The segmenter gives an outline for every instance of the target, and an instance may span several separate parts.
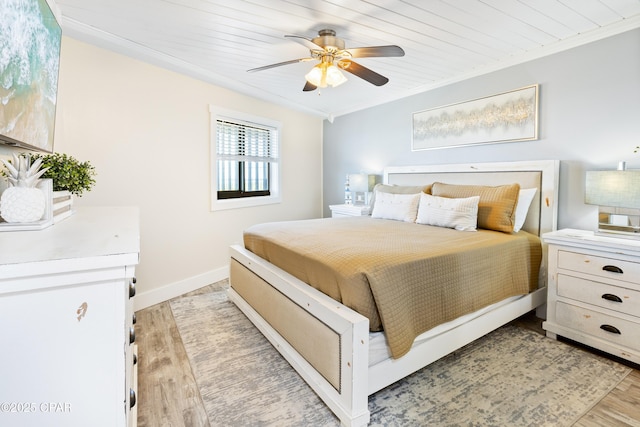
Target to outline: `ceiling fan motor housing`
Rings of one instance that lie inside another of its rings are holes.
[[[329,29],[323,29],[318,32],[319,36],[312,39],[313,43],[322,47],[330,51],[335,51],[342,50],[346,47],[344,41],[336,36],[336,31]]]

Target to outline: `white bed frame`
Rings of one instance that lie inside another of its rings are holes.
[[[414,346],[408,354],[399,359],[388,359],[368,367],[368,319],[325,295],[238,245],[231,246],[231,264],[229,297],[245,314],[311,387],[345,426],[363,426],[369,423],[368,396],[420,369],[446,355],[530,311],[537,309],[541,318],[546,300],[546,250],[543,250],[543,263],[538,290]],[[391,167],[384,170],[384,183],[401,185],[418,185],[436,182],[496,185],[517,182],[524,188],[535,186],[540,190],[530,208],[524,229],[538,235],[556,229],[559,161],[544,161]]]

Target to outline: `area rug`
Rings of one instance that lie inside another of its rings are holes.
[[[371,426],[570,426],[629,374],[630,368],[605,358],[548,338],[528,329],[511,325],[507,325],[369,397]],[[339,421],[272,346],[227,297],[224,290],[174,299],[170,304],[210,421],[211,426],[339,426]]]

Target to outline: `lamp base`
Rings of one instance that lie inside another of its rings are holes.
[[[599,212],[598,230],[596,234],[605,236],[614,237],[636,239],[640,239],[640,210],[636,209],[628,209],[600,207]]]
[[[640,231],[632,231],[634,232],[617,230],[605,229],[599,228],[594,234],[605,237],[617,238],[632,239],[640,240]]]

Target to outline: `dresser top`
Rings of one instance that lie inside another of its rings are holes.
[[[597,234],[592,231],[573,229],[564,229],[543,234],[542,238],[545,243],[555,244],[586,248],[600,250],[617,253],[623,253],[638,256],[640,255],[640,239],[615,237],[615,235],[610,235]]]
[[[139,250],[139,210],[135,207],[82,207],[76,209],[75,214],[62,221],[42,230],[32,231],[8,231],[0,233],[0,270],[3,265],[28,263],[69,259],[77,259],[128,254],[137,261]]]

